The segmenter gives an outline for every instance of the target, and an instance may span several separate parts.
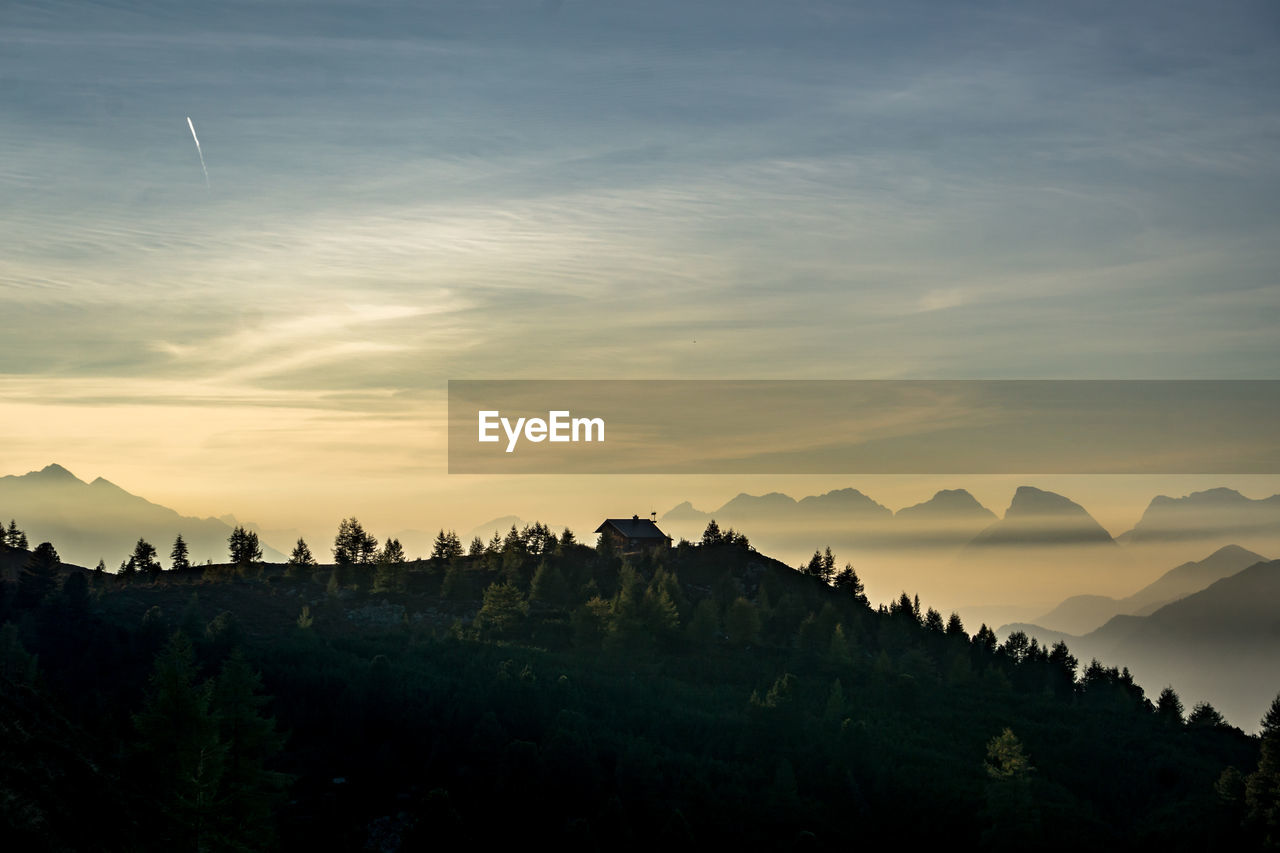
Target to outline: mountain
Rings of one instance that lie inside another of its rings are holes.
[[[139,536],[156,546],[161,563],[167,566],[170,547],[179,532],[188,544],[191,562],[226,561],[232,527],[218,519],[188,517],[134,495],[102,478],[86,483],[61,466],[54,463],[37,472],[0,477],[0,514],[17,520],[33,546],[42,541],[51,541],[64,561],[91,567],[101,558],[112,571],[131,553]],[[264,561],[283,562],[287,557],[262,541]]]
[[[1209,701],[1234,724],[1255,731],[1280,682],[1280,560],[1258,562],[1195,593],[1165,605],[1146,616],[1118,615],[1093,632],[1078,637],[1034,625],[1005,625],[996,632],[1002,636],[1019,629],[1047,644],[1063,639],[1082,663],[1095,657],[1107,665],[1126,666],[1151,697],[1166,685],[1173,684],[1187,708],[1199,700]]]
[[[965,489],[940,490],[928,501],[898,510],[895,514],[895,518],[903,521],[969,519],[985,521],[994,521],[997,517],[992,511],[983,506]]]
[[[1017,490],[1003,518],[987,527],[970,542],[968,548],[983,548],[1008,546],[1079,545],[1115,545],[1112,537],[1084,508],[1064,496],[1029,486],[1021,486]]]
[[[688,501],[684,501],[663,515],[662,522],[697,522],[706,523],[712,518],[712,514],[698,510]]]
[[[847,521],[886,521],[893,516],[893,512],[856,489],[847,488],[831,491],[821,495],[805,497],[796,503],[796,510],[801,513],[838,518]]]
[[[1186,562],[1168,571],[1157,580],[1129,596],[1120,599],[1096,595],[1079,595],[1068,598],[1048,613],[1034,620],[1036,624],[1072,634],[1083,634],[1098,628],[1114,616],[1123,614],[1148,615],[1164,605],[1201,590],[1215,581],[1234,574],[1251,565],[1266,560],[1263,556],[1235,545],[1221,548],[1202,560]]]
[[[883,544],[901,547],[941,546],[962,547],[998,518],[995,514],[976,500],[969,492],[963,489],[940,490],[927,501],[898,510],[893,517],[893,524]]]
[[[660,522],[674,524],[705,524],[714,518],[721,527],[735,526],[763,536],[784,525],[790,529],[823,530],[829,535],[834,531],[855,530],[861,542],[871,544],[890,539],[897,540],[894,531],[911,527],[922,529],[932,523],[949,524],[957,519],[992,519],[995,515],[983,507],[964,490],[946,490],[938,493],[930,501],[902,510],[898,514],[856,489],[845,488],[797,499],[777,491],[758,496],[741,493],[714,511],[708,512],[699,510],[686,500],[661,516]],[[895,523],[900,515],[907,522],[920,522],[919,525]],[[969,524],[976,531],[982,524]]]
[[[1196,540],[1215,540],[1220,542],[1280,538],[1280,494],[1255,501],[1230,488],[1216,488],[1176,498],[1161,495],[1154,498],[1135,527],[1118,538],[1124,544],[1142,544]]]

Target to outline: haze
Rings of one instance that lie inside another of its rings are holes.
[[[999,513],[1022,478],[464,478],[445,475],[445,382],[448,378],[1272,378],[1280,367],[1277,130],[1280,72],[1275,4],[1149,3],[978,10],[947,4],[615,4],[498,2],[460,6],[328,4],[301,25],[290,3],[244,3],[173,11],[159,5],[5,4],[0,19],[0,473],[24,473],[57,461],[88,480],[97,475],[186,514],[236,516],[329,539],[339,519],[357,513],[377,530],[468,528],[507,513],[592,529],[600,516],[663,511],[686,499],[712,508],[741,491],[812,494],[853,485],[896,509],[959,486]],[[1280,492],[1276,478],[1036,478],[1034,483],[1083,503],[1114,534],[1132,527],[1151,496],[1229,485],[1257,498]],[[186,120],[195,120],[213,183],[207,193]]]

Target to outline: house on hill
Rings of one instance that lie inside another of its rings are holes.
[[[662,532],[653,520],[634,515],[629,519],[607,519],[596,529],[596,533],[610,536],[616,549],[624,554],[648,550],[659,550],[671,547],[671,538]]]

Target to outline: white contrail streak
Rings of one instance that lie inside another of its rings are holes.
[[[206,184],[206,188],[209,188],[209,179],[208,174],[199,140],[197,135],[191,118],[188,115],[187,119],[200,160]]]

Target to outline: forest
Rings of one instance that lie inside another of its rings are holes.
[[[624,552],[605,534],[593,546],[537,523],[467,545],[443,529],[429,558],[408,560],[396,539],[381,543],[353,517],[342,521],[322,564],[302,539],[286,564],[263,563],[256,533],[237,527],[223,565],[192,565],[180,536],[162,568],[155,545],[142,540],[116,571],[63,567],[53,542],[29,546],[15,522],[0,537],[0,774],[0,821],[13,849],[169,851],[315,850],[394,851],[545,840],[574,850],[716,847],[781,850],[916,844],[965,849],[1273,849],[1280,845],[1280,696],[1254,736],[1228,725],[1209,704],[1184,709],[1173,685],[1149,698],[1125,669],[1076,660],[1064,643],[1047,648],[1019,633],[1001,643],[985,624],[972,631],[907,593],[883,606],[868,602],[856,568],[821,550],[797,569],[758,553],[744,534],[709,524],[700,541]]]

